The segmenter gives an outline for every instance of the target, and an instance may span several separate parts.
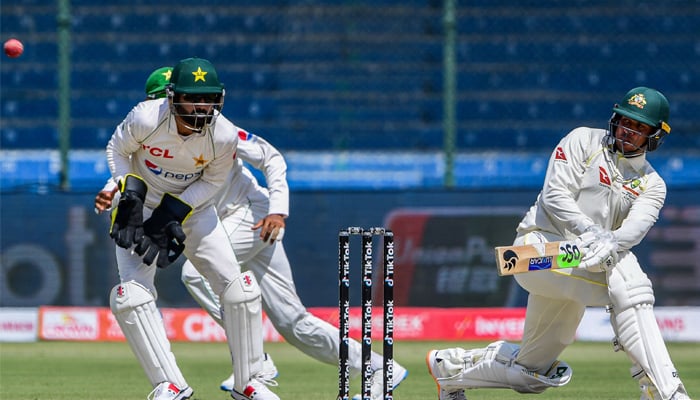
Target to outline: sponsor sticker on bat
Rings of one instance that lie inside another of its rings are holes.
[[[551,255],[546,257],[535,257],[530,259],[529,262],[528,270],[532,271],[541,270],[552,269],[552,259]]]
[[[580,263],[582,258],[582,254],[580,250],[577,245],[571,242],[560,242],[562,243],[559,248],[559,254],[557,257],[557,262],[560,268],[568,268],[577,267]]]

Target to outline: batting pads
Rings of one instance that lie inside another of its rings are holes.
[[[229,284],[220,296],[222,307],[222,320],[233,362],[234,380],[234,389],[241,393],[252,377],[260,373],[264,357],[263,351],[262,324],[262,312],[261,291],[254,276],[249,270],[242,273]]]
[[[514,362],[519,349],[518,345],[513,344],[502,341],[497,341],[482,349],[467,350],[460,348],[452,348],[431,353],[428,360],[432,374],[441,388],[450,391],[461,389],[490,388],[509,388],[521,393],[539,393],[550,387],[558,387],[567,384],[572,377],[572,369],[564,361],[558,361],[553,364],[547,373],[543,375],[527,370]]]
[[[154,387],[160,383],[166,381],[173,383],[180,388],[187,388],[188,386],[176,363],[175,358],[170,349],[170,343],[167,338],[162,319],[156,307],[154,298],[148,289],[136,282],[130,281],[118,285],[113,288],[110,295],[111,310],[115,317],[133,352],[136,356],[151,383]]]
[[[669,355],[653,312],[654,296],[651,282],[641,270],[635,260],[636,267],[631,263],[619,264],[608,273],[608,290],[613,304],[610,310],[611,324],[616,335],[617,349],[621,347],[636,366],[641,367],[658,391],[660,398],[664,400],[671,399],[675,392],[687,394]],[[637,379],[643,378],[643,374],[637,374]]]

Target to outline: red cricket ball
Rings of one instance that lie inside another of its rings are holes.
[[[13,38],[8,40],[4,44],[4,51],[7,56],[13,58],[19,57],[23,53],[24,47],[21,41]]]

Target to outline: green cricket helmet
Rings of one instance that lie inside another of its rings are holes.
[[[169,84],[173,68],[171,67],[162,67],[153,71],[148,78],[145,85],[145,91],[148,99],[154,99],[167,97],[166,86]]]
[[[617,126],[622,115],[633,120],[650,126],[656,130],[648,136],[648,140],[646,146],[646,151],[655,151],[661,144],[665,136],[670,134],[671,129],[668,123],[670,109],[668,101],[664,95],[657,90],[645,87],[637,87],[627,92],[623,99],[619,104],[615,104],[613,108],[614,113],[610,121],[610,130],[609,134],[614,138],[614,130]],[[644,152],[633,154],[638,155]]]
[[[207,60],[195,57],[182,60],[173,68],[170,84],[174,93],[195,94],[222,94],[224,89],[224,85],[220,83],[217,73],[212,64]]]
[[[177,63],[173,69],[169,84],[166,90],[171,103],[171,112],[189,129],[196,132],[200,132],[208,126],[213,125],[223,106],[225,93],[224,85],[220,83],[217,72],[209,60],[194,57],[185,59]],[[187,107],[192,111],[186,111]]]

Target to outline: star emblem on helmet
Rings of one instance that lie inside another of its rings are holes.
[[[199,157],[192,157],[195,162],[195,167],[201,167],[205,166],[205,165],[208,160],[207,160],[203,158],[203,154],[200,154]]]
[[[162,73],[163,76],[166,81],[170,81],[171,76],[172,72],[170,69]]]
[[[647,102],[645,97],[644,94],[635,94],[628,100],[628,104],[633,105],[641,109],[643,109]]]
[[[195,78],[194,77],[194,82],[200,81],[206,82],[205,75],[209,72],[203,71],[202,71],[201,67],[198,67],[197,71],[192,72]]]

